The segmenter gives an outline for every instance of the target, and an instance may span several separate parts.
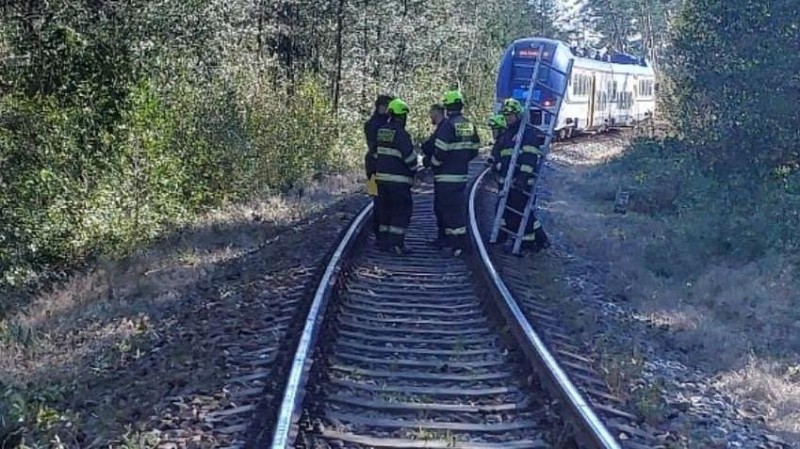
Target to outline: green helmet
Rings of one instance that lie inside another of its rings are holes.
[[[488,120],[488,126],[492,129],[503,129],[507,128],[507,123],[504,116],[500,114],[493,114]]]
[[[388,110],[392,115],[399,116],[403,116],[407,115],[410,111],[410,109],[406,103],[402,99],[396,98],[389,102],[388,106]]]
[[[504,100],[501,112],[504,114],[519,114],[523,112],[523,108],[519,101],[513,98],[509,98]]]
[[[450,90],[445,92],[443,96],[442,102],[445,106],[452,105],[459,103],[463,103],[463,96],[459,90]]]

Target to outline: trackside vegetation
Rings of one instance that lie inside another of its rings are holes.
[[[508,42],[529,33],[540,20],[539,7],[522,0],[499,2],[445,0],[436,3],[415,1],[203,0],[172,2],[133,1],[123,2],[59,0],[50,2],[4,2],[0,8],[0,354],[5,362],[0,370],[0,447],[83,447],[91,441],[136,448],[150,443],[119,434],[126,417],[107,428],[96,423],[114,422],[118,412],[137,414],[114,383],[100,402],[84,396],[103,396],[101,388],[80,389],[88,379],[77,374],[90,369],[92,383],[139,357],[144,335],[163,323],[175,301],[159,301],[160,296],[173,298],[226,258],[231,250],[198,240],[204,235],[223,240],[201,217],[262,200],[259,217],[282,216],[269,208],[273,197],[282,196],[302,204],[304,192],[325,187],[332,180],[361,176],[364,147],[362,126],[378,93],[400,94],[412,108],[410,129],[417,140],[429,134],[428,108],[451,84],[461,84],[472,116],[481,121],[491,106],[496,62]],[[241,229],[229,243],[262,239],[270,226],[259,226],[249,214],[229,229]],[[180,255],[157,246],[155,240],[175,236]],[[37,293],[55,281],[66,280],[55,292]],[[75,268],[89,267],[87,276],[73,276]],[[184,231],[192,226],[203,228],[188,238]],[[153,318],[152,325],[143,317],[127,317],[135,312]],[[106,410],[93,417],[92,406]]]
[[[361,125],[376,94],[386,91],[402,95],[414,109],[412,128],[418,138],[428,133],[427,108],[449,84],[459,83],[467,93],[471,114],[484,114],[489,108],[497,57],[509,40],[526,34],[538,11],[521,0],[494,4],[490,2],[440,2],[433,6],[418,2],[204,1],[187,2],[84,3],[71,1],[15,3],[3,6],[0,28],[0,266],[0,282],[5,285],[26,283],[38,274],[73,267],[100,253],[123,254],[205,210],[258,195],[289,191],[328,174],[347,172],[359,165],[363,148]]]
[[[711,257],[723,256],[746,262],[757,259],[772,251],[795,248],[798,243],[800,192],[800,109],[797,102],[800,97],[800,15],[790,2],[687,0],[675,18],[662,87],[661,106],[670,128],[667,138],[654,141],[649,139],[639,141],[614,170],[624,170],[628,176],[627,185],[647,192],[640,203],[651,212],[679,217],[677,228],[695,251],[687,254],[662,253],[669,261],[681,261],[668,270],[690,270]]]

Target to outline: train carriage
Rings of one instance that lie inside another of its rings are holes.
[[[557,69],[566,71],[570,60],[574,61],[570,77],[554,131],[560,137],[567,137],[576,132],[584,132],[632,125],[653,116],[655,109],[655,71],[642,59],[623,54],[615,54],[602,59],[580,56],[580,52],[557,40],[535,37],[516,40],[507,49],[500,63],[496,83],[496,96],[495,111],[499,111],[503,100],[512,97],[524,103],[538,54],[538,47],[543,46],[543,59]],[[563,76],[543,67],[539,72],[539,79],[559,91],[565,81]],[[556,98],[548,98],[547,90],[535,89],[533,98],[548,107],[554,102]],[[542,125],[542,113],[532,107],[531,122],[535,125]],[[550,120],[548,115],[545,124]]]

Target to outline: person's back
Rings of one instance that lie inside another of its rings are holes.
[[[388,106],[391,119],[378,129],[376,135],[376,179],[378,187],[380,225],[378,230],[381,235],[378,247],[382,250],[391,250],[399,254],[408,253],[404,245],[404,237],[409,224],[413,207],[411,188],[414,182],[414,170],[417,164],[417,158],[411,137],[404,127],[409,110],[408,104],[399,99],[393,99]]]
[[[468,179],[469,162],[477,156],[480,142],[475,126],[462,115],[463,99],[460,91],[450,91],[445,93],[443,101],[448,116],[434,134],[434,152],[429,161],[434,170],[434,203],[437,219],[440,223],[437,238],[429,243],[435,247],[451,246],[454,256],[458,256],[467,248],[465,219],[466,199],[464,193]]]
[[[413,184],[414,172],[413,168],[416,164],[416,154],[413,149],[412,140],[403,123],[397,120],[391,119],[376,130],[376,179],[379,183],[386,182],[397,182]]]
[[[452,135],[453,139],[449,144],[447,155],[440,168],[442,174],[467,175],[470,161],[476,157],[478,153],[480,142],[475,126],[459,111],[449,111],[444,127],[449,128],[446,133]]]

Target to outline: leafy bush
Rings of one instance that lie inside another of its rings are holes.
[[[666,234],[652,241],[646,251],[645,257],[651,270],[663,276],[687,276],[697,272],[710,260],[722,258],[730,262],[748,262],[764,256],[772,248],[793,248],[800,243],[795,230],[800,226],[800,195],[796,192],[798,175],[775,176],[759,184],[754,184],[748,174],[731,175],[721,180],[715,173],[701,170],[702,164],[691,146],[680,140],[666,139],[661,141],[643,140],[634,141],[629,149],[619,158],[592,175],[596,184],[602,188],[605,179],[618,179],[630,194],[629,211],[647,214],[669,224]],[[607,185],[608,194],[616,187]]]

